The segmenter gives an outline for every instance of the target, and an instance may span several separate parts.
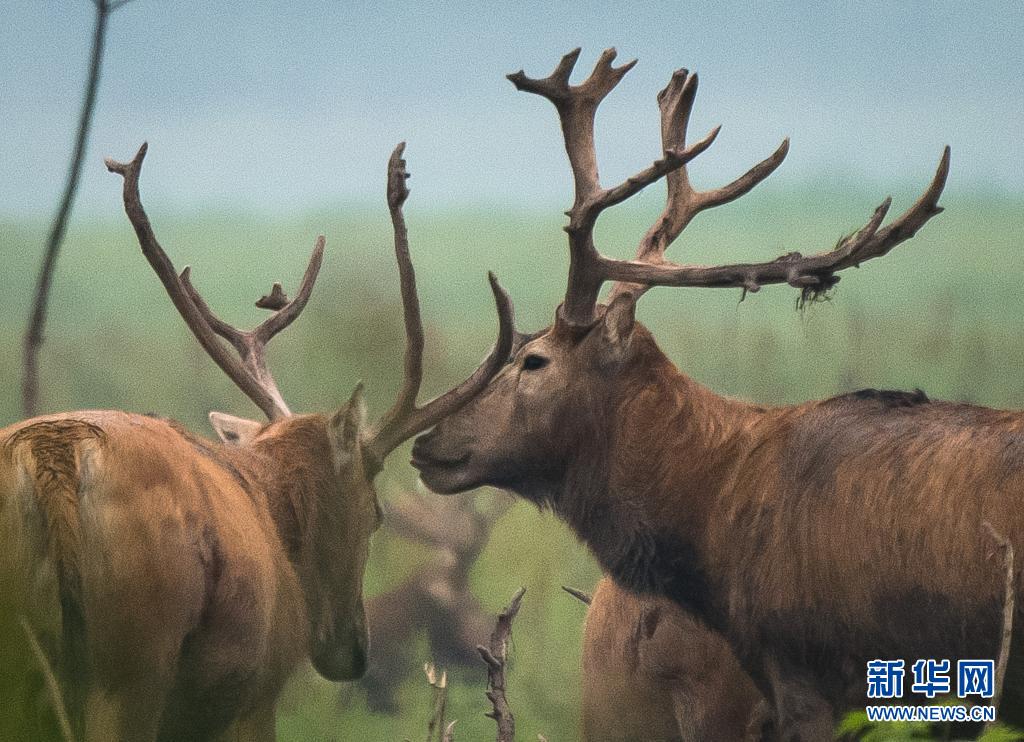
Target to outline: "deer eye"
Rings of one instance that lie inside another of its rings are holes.
[[[540,369],[547,365],[550,359],[534,354],[528,354],[523,360],[521,368],[526,371],[531,371]]]

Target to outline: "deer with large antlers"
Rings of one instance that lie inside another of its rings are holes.
[[[734,287],[750,293],[767,284],[788,283],[807,300],[837,284],[840,271],[884,255],[913,236],[936,213],[950,163],[948,147],[928,188],[907,211],[883,227],[888,198],[861,229],[824,252],[808,255],[793,252],[773,261],[708,267],[668,262],[664,252],[698,213],[748,193],[782,162],[788,143],[726,187],[705,191],[693,187],[686,166],[714,140],[717,130],[690,146],[685,133],[697,89],[697,76],[680,69],[659,96],[663,157],[622,184],[606,189],[599,180],[594,142],[595,109],[633,64],[613,67],[614,50],[604,52],[590,77],[576,86],[569,79],[579,51],[567,55],[548,78],[509,76],[517,88],[549,99],[557,110],[576,188],[567,228],[571,262],[565,298],[551,327],[519,341],[510,361],[472,402],[415,442],[413,460],[428,487],[447,494],[490,483],[554,509],[590,547],[605,571],[627,590],[666,596],[727,639],[740,662],[772,704],[784,739],[828,740],[838,713],[865,704],[867,660],[946,658],[995,658],[1005,591],[982,522],[989,522],[1021,551],[1024,541],[1024,414],[930,400],[923,394],[867,390],[792,406],[770,407],[721,397],[677,370],[634,316],[637,301],[650,286]],[[594,244],[594,226],[601,212],[661,178],[667,180],[667,204],[629,262],[604,256]],[[1024,723],[1024,670],[1010,662],[1000,713],[1010,723]],[[601,285],[614,282],[605,304],[597,303]]]
[[[269,341],[295,321],[309,300],[321,263],[325,241],[319,237],[297,294],[290,301],[278,285],[256,304],[274,312],[254,330],[242,331],[217,318],[193,286],[188,267],[179,276],[157,240],[139,197],[139,177],[146,151],[145,144],[129,164],[107,161],[107,168],[123,176],[124,206],[143,252],[185,322],[209,355],[270,420],[267,425],[211,412],[211,421],[224,443],[206,441],[163,419],[114,411],[87,411],[37,417],[0,430],[0,510],[4,541],[4,584],[22,578],[23,612],[44,645],[63,685],[76,737],[89,742],[112,740],[274,739],[274,702],[296,664],[307,656],[321,675],[332,680],[357,678],[365,672],[368,637],[361,587],[370,536],[381,520],[373,481],[387,455],[400,443],[458,409],[483,387],[508,356],[512,341],[511,304],[491,275],[501,328],[493,352],[468,379],[435,400],[418,408],[424,338],[402,207],[408,194],[402,144],[389,161],[387,197],[393,223],[407,337],[404,384],[396,401],[375,426],[367,426],[360,385],[347,404],[333,414],[292,415],[268,367],[265,350]]]

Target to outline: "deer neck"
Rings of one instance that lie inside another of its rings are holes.
[[[319,539],[331,536],[324,530],[340,516],[330,511],[340,505],[342,498],[328,496],[338,489],[324,423],[315,416],[286,420],[279,435],[270,436],[256,443],[252,449],[253,470],[262,491],[266,493],[268,507],[279,537],[293,563],[302,570],[313,557]]]
[[[721,397],[678,371],[665,357],[646,359],[609,402],[607,428],[599,432],[587,460],[573,462],[555,507],[593,551],[603,569],[624,586],[637,592],[664,595],[716,626],[721,623],[720,609],[715,604],[711,579],[705,569],[703,536],[712,504],[723,490],[748,425],[762,412],[758,407]]]

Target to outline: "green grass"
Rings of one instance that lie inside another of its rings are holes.
[[[793,290],[773,286],[739,304],[739,291],[654,290],[643,301],[639,315],[682,369],[718,391],[771,403],[798,401],[865,386],[924,389],[932,396],[1018,407],[1024,396],[1023,200],[951,195],[943,201],[948,210],[892,255],[845,274],[831,301],[796,312]],[[251,216],[167,216],[154,204],[151,215],[163,243],[180,268],[190,262],[196,284],[226,320],[249,325],[260,318],[251,303],[277,279],[293,291],[317,233],[327,234],[328,250],[320,283],[303,319],[273,343],[272,364],[285,395],[296,410],[321,410],[341,405],[358,379],[365,380],[372,415],[386,408],[399,385],[402,331],[387,209],[343,209],[274,222]],[[123,217],[100,224],[72,224],[56,281],[42,364],[44,409],[119,408],[168,414],[205,433],[205,413],[213,408],[256,417],[256,412],[201,352],[183,327],[141,255]],[[427,394],[438,392],[472,369],[493,340],[495,320],[484,273],[493,268],[512,293],[523,329],[547,325],[564,288],[566,257],[558,209],[539,214],[488,210],[432,214],[412,197],[407,213],[428,330]],[[473,578],[483,604],[497,612],[521,584],[529,589],[515,628],[510,696],[524,740],[541,733],[556,741],[576,738],[582,606],[557,590],[563,582],[590,589],[599,573],[587,553],[555,518],[520,504],[501,522]],[[771,258],[789,250],[822,250],[867,219],[878,198],[770,190],[698,219],[671,253],[678,258],[707,263]],[[282,740],[397,740],[424,736],[432,693],[422,677],[412,678],[402,690],[403,712],[397,719],[367,714],[357,692],[341,703],[338,688],[305,673],[293,682],[282,701],[280,726]],[[0,223],[0,251],[4,266],[0,305],[0,334],[10,351],[0,356],[0,425],[19,419],[20,341],[46,224]],[[449,705],[461,740],[492,737],[481,673],[455,675]],[[660,195],[644,193],[635,204],[608,215],[597,236],[608,252],[626,257],[660,207]],[[366,585],[370,594],[395,584],[415,567],[416,553],[396,540],[376,540]],[[380,480],[384,496],[415,481],[404,448],[392,456]],[[912,198],[897,194],[896,211],[906,207]]]

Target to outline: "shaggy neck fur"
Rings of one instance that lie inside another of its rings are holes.
[[[595,410],[590,419],[578,421],[578,435],[585,439],[576,458],[567,465],[559,493],[552,498],[555,509],[590,547],[604,569],[623,585],[637,592],[663,594],[717,627],[722,627],[724,607],[713,599],[715,591],[702,553],[709,507],[724,485],[746,428],[760,415],[760,408],[722,398],[679,372],[658,348],[646,329],[636,328],[632,356],[613,388],[616,393],[583,408]]]

